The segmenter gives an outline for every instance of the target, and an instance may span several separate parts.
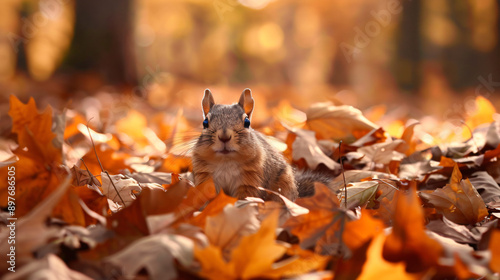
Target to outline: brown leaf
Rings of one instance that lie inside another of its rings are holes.
[[[408,149],[408,145],[402,140],[397,139],[391,142],[381,143],[377,143],[372,145],[359,148],[358,152],[365,155],[367,158],[376,163],[387,165],[392,161],[400,161],[406,156],[402,153]]]
[[[444,215],[448,219],[456,223],[465,225],[474,224],[483,220],[488,214],[485,204],[475,188],[472,185],[469,179],[462,180],[462,175],[459,170],[457,165],[455,165],[449,184],[442,188],[437,189],[432,193],[421,193],[421,197],[422,197],[436,208],[436,210]]]
[[[56,256],[51,254],[42,259],[33,261],[28,264],[15,272],[7,275],[3,279],[7,280],[28,279],[43,279],[66,280],[91,280],[93,279],[79,272],[72,270],[66,266],[63,260]]]
[[[319,146],[315,136],[315,132],[301,129],[294,129],[292,132],[297,136],[294,141],[292,147],[292,156],[294,161],[297,161],[301,159],[305,159],[309,168],[312,169],[316,169],[319,164],[323,164],[331,170],[336,170],[340,168],[339,164],[325,154]]]
[[[138,240],[119,252],[107,258],[106,261],[112,263],[121,268],[124,278],[134,278],[139,273],[141,269],[145,269],[148,273],[149,279],[177,279],[178,275],[176,268],[175,260],[179,261],[182,266],[188,268],[193,265],[194,258],[193,254],[194,246],[192,239],[179,235],[165,234],[157,234],[159,235],[148,236]]]
[[[284,227],[289,229],[294,235],[298,236],[303,247],[307,248],[315,244],[325,233],[328,228],[336,225],[340,218],[341,214],[338,197],[327,187],[320,184],[316,184],[315,189],[315,194],[313,197],[305,198],[299,198],[296,203],[310,210],[308,214],[292,217],[284,224]]]

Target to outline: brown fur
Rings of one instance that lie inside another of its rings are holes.
[[[249,89],[244,90],[237,104],[227,105],[215,104],[211,93],[207,88],[202,102],[203,112],[209,123],[208,128],[204,129],[193,150],[193,170],[195,185],[200,184],[208,178],[212,177],[216,186],[229,195],[242,199],[248,196],[260,197],[264,199],[277,199],[276,196],[270,195],[257,189],[258,186],[277,192],[292,200],[297,199],[298,193],[292,169],[280,153],[276,150],[266,141],[264,136],[251,128],[244,128],[245,117],[251,118],[254,102]]]

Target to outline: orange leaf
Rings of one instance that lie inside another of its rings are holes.
[[[436,264],[441,254],[442,249],[439,243],[426,235],[424,228],[424,217],[420,202],[416,193],[416,183],[413,182],[408,193],[398,192],[395,198],[395,208],[393,220],[393,228],[391,233],[387,238],[384,244],[383,255],[385,259],[391,262],[397,262],[404,261],[406,264],[406,271],[411,272],[421,272]]]
[[[212,279],[237,279],[235,278],[244,279],[257,278],[272,270],[273,263],[285,253],[287,249],[283,245],[279,245],[275,239],[276,237],[275,232],[277,225],[278,212],[276,211],[262,222],[261,228],[254,234],[242,238],[238,246],[232,252],[229,262],[226,262],[223,258],[220,248],[211,245],[204,249],[195,248],[195,257],[200,261],[202,268],[200,274],[204,277]]]
[[[420,273],[416,274],[409,273],[405,271],[405,264],[402,262],[394,263],[386,261],[382,256],[382,251],[385,250],[385,244],[387,244],[388,240],[384,234],[380,233],[375,237],[367,251],[367,260],[363,268],[361,273],[357,279],[360,280],[382,279],[387,280],[413,280],[422,279],[423,274]]]
[[[383,222],[377,219],[373,218],[370,214],[370,212],[365,209],[361,209],[361,218],[358,220],[347,222],[342,236],[344,242],[348,248],[354,251],[363,246],[367,242],[383,231],[384,227]]]
[[[338,197],[327,187],[320,184],[315,184],[315,194],[313,197],[305,198],[300,198],[295,202],[299,205],[309,209],[309,213],[291,218],[285,223],[284,227],[289,228],[294,235],[298,236],[304,248],[315,244],[318,239],[324,235],[326,230],[337,222],[340,215]]]
[[[489,246],[489,250],[492,254],[491,260],[490,263],[490,268],[495,272],[500,273],[500,230],[497,229],[492,232],[490,239]]]
[[[62,158],[61,147],[56,147],[53,145],[53,141],[56,136],[52,131],[52,109],[50,106],[46,108],[44,112],[38,113],[37,107],[33,98],[30,98],[27,104],[24,104],[15,97],[16,96],[10,95],[10,107],[9,114],[13,120],[12,132],[18,134],[18,141],[20,150],[26,146],[31,153],[36,152],[41,154],[43,159],[49,162],[61,162]]]
[[[225,206],[229,204],[234,205],[237,199],[226,195],[222,190],[214,200],[213,200],[204,208],[202,212],[195,217],[191,218],[190,223],[201,228],[205,228],[206,219],[209,217],[214,216],[222,212]]]

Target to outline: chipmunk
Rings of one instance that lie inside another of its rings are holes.
[[[206,89],[202,100],[203,118],[203,131],[194,147],[192,157],[194,181],[195,185],[199,185],[211,176],[216,187],[221,188],[226,194],[241,199],[250,196],[266,199],[279,200],[275,195],[270,196],[265,192],[261,191],[256,187],[262,187],[279,193],[293,201],[300,196],[308,196],[314,194],[314,181],[319,181],[325,183],[326,179],[311,172],[301,173],[301,180],[297,183],[291,165],[287,163],[283,155],[267,142],[266,137],[251,128],[251,119],[255,103],[250,89],[245,89],[240,96],[239,102],[231,105],[216,104],[210,90]]]

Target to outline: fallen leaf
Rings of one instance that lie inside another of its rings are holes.
[[[423,275],[422,273],[409,273],[405,267],[409,264],[402,262],[388,262],[382,256],[385,249],[385,245],[388,241],[388,237],[381,233],[374,238],[369,247],[367,253],[367,260],[357,280],[387,279],[388,280],[413,280],[422,279]]]
[[[494,201],[495,197],[500,197],[500,187],[493,178],[487,172],[483,171],[479,171],[472,174],[469,178],[470,182],[480,195],[484,202],[487,203]]]
[[[188,268],[193,265],[194,257],[193,253],[194,249],[194,244],[192,240],[186,237],[180,235],[164,234],[159,234],[151,236],[147,236],[136,241],[117,253],[106,258],[105,261],[112,263],[120,268],[125,278],[135,278],[141,269],[145,269],[148,273],[149,279],[177,279],[178,275],[175,262],[178,261],[183,267]]]
[[[220,214],[206,218],[205,232],[211,244],[219,247],[222,251],[224,256],[229,255],[230,251],[238,244],[243,236],[253,234],[259,229],[260,223],[257,218],[258,210],[256,206],[248,205],[239,208],[229,204],[225,206]]]
[[[297,137],[295,139],[292,146],[292,156],[294,161],[298,161],[300,159],[304,159],[310,169],[316,169],[319,164],[323,164],[331,170],[336,170],[340,168],[339,164],[325,154],[318,145],[318,143],[315,136],[315,132],[301,129],[294,129],[293,133],[295,133]]]
[[[203,210],[202,212],[192,218],[189,222],[194,225],[198,226],[201,228],[205,228],[207,218],[214,216],[222,212],[224,208],[228,205],[234,205],[237,199],[226,195],[222,190]]]
[[[308,248],[316,244],[317,240],[321,238],[329,227],[335,226],[341,217],[341,212],[337,196],[327,187],[320,184],[316,184],[314,197],[302,198],[297,199],[296,203],[310,210],[308,214],[292,217],[284,224],[284,227],[290,230],[292,234],[298,236],[301,242],[302,248]]]
[[[381,143],[377,143],[372,145],[359,148],[358,152],[365,155],[368,159],[376,163],[387,165],[392,161],[401,161],[405,157],[404,152],[408,149],[408,145],[402,140],[397,139],[391,142]]]
[[[437,263],[441,254],[442,249],[438,242],[428,237],[425,232],[424,227],[424,217],[420,202],[416,193],[416,184],[412,184],[410,190],[406,194],[399,191],[395,198],[395,206],[392,232],[387,237],[384,243],[383,250],[383,255],[384,259],[394,263],[405,261],[406,272],[424,272]]]
[[[201,263],[202,269],[200,273],[201,276],[212,279],[250,279],[265,275],[273,270],[273,263],[282,256],[287,251],[286,247],[276,242],[276,237],[275,232],[277,224],[278,211],[263,221],[259,230],[254,234],[242,237],[238,246],[233,250],[229,261],[224,260],[220,248],[212,245],[202,249],[195,247],[195,257]]]
[[[438,212],[442,213],[446,218],[458,224],[468,225],[472,225],[483,220],[488,214],[485,204],[478,192],[472,185],[469,179],[462,180],[462,175],[459,170],[457,165],[455,165],[449,184],[442,188],[437,189],[431,193],[420,193],[421,197],[434,206]]]
[[[489,246],[489,250],[492,254],[490,263],[490,267],[494,272],[499,273],[500,273],[500,230],[497,229],[492,232],[490,239]]]
[[[379,183],[375,181],[366,181],[364,182],[359,182],[351,183],[347,184],[346,188],[342,188],[338,194],[339,198],[340,205],[345,208],[349,209],[367,204],[368,202],[374,198],[379,185]],[[347,199],[345,192],[347,188]]]
[[[336,106],[330,103],[318,103],[311,106],[306,112],[307,119],[306,124],[309,129],[317,133],[319,139],[338,139],[353,136],[359,138],[374,129],[379,127],[364,117],[361,111],[351,106],[344,105],[340,106]]]
[[[139,194],[142,190],[142,188],[136,180],[132,178],[129,178],[121,174],[115,175],[111,175],[107,171],[101,172],[101,176],[103,193],[108,199],[109,207],[111,211],[116,212],[123,208],[128,206],[136,200],[136,194]]]
[[[6,280],[29,279],[43,279],[66,280],[91,280],[93,279],[79,272],[72,270],[66,266],[63,260],[56,256],[51,254],[42,259],[33,261],[23,267],[15,272],[4,276],[6,277],[2,278]]]

